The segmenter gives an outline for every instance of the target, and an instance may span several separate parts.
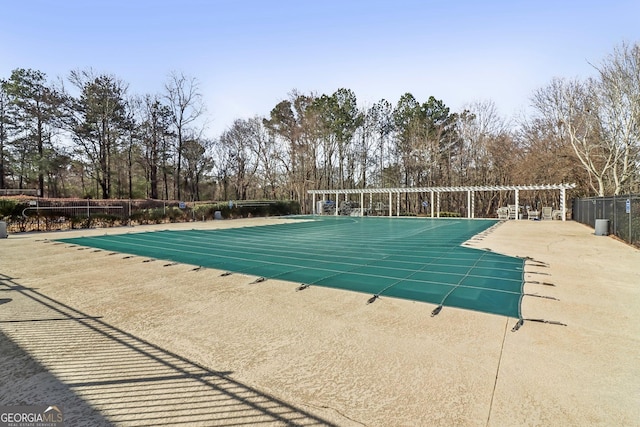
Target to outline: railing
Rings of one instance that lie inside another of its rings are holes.
[[[299,214],[300,210],[298,202],[288,201],[244,200],[229,202],[192,202],[140,199],[125,200],[119,199],[52,199],[40,198],[29,200],[17,200],[0,198],[0,221],[6,222],[6,228],[9,233],[36,231],[50,231],[83,228],[106,227],[174,222],[203,221],[220,217],[229,218],[236,218],[258,216],[273,216]]]
[[[583,198],[577,198],[573,200],[573,219],[579,222],[592,227],[596,228],[596,220],[608,220],[608,233],[613,234],[632,245],[640,247],[640,195],[626,195],[622,196],[599,197]]]
[[[0,196],[15,196],[22,195],[33,196],[37,196],[38,194],[38,190],[36,189],[12,189],[0,188]]]

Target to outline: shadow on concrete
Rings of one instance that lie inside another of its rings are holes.
[[[231,372],[214,371],[106,323],[99,317],[92,317],[36,290],[22,286],[15,279],[0,274],[0,292],[8,297],[0,310],[0,369],[11,374],[0,376],[0,403],[7,405],[32,404],[54,404],[62,407],[67,425],[126,426],[212,425],[227,426],[252,425],[329,426],[334,424],[230,378]]]

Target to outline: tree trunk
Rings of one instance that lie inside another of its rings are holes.
[[[150,181],[151,193],[150,195],[152,199],[158,199],[158,183],[157,170],[157,166],[153,165],[151,165],[150,170]]]
[[[132,172],[133,167],[132,154],[133,142],[131,139],[130,142],[128,153],[128,181],[129,199],[133,198],[132,184],[133,176],[133,170]]]
[[[38,159],[38,187],[39,195],[44,197],[44,177],[42,163],[44,159],[43,140],[42,122],[40,118],[41,117],[37,117],[37,137]]]
[[[6,188],[5,183],[5,177],[4,156],[4,141],[2,140],[2,136],[4,131],[2,122],[0,122],[0,188]]]
[[[181,127],[178,127],[178,148],[177,171],[175,179],[177,191],[177,199],[181,201],[181,187],[180,180],[181,174],[182,152],[182,131]]]
[[[149,174],[150,176],[151,198],[154,199],[158,199],[158,168],[157,161],[158,163],[157,155],[157,151],[158,143],[156,135],[153,135],[152,150],[150,156]]]
[[[168,180],[168,177],[166,171],[166,167],[163,167],[163,174],[164,188],[165,192],[164,197],[165,200],[169,200]]]

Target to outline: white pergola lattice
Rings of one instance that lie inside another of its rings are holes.
[[[388,194],[389,198],[389,216],[393,216],[393,195],[397,194],[396,211],[398,217],[400,213],[400,198],[401,194],[412,193],[430,193],[431,217],[440,217],[440,193],[463,192],[467,192],[467,206],[468,218],[474,218],[474,196],[475,192],[487,191],[515,191],[515,198],[516,212],[519,207],[519,191],[547,190],[560,190],[559,206],[562,220],[566,220],[566,190],[575,188],[577,184],[544,184],[542,185],[517,185],[495,186],[465,186],[443,187],[381,188],[349,189],[321,190],[308,190],[307,193],[313,195],[313,215],[317,214],[316,207],[316,195],[321,195],[324,201],[327,195],[336,195],[335,214],[338,215],[340,195],[345,195],[360,194],[360,215],[364,215],[364,195],[369,193],[370,202],[373,194]],[[437,200],[434,205],[434,198]],[[520,219],[517,215],[515,219]]]

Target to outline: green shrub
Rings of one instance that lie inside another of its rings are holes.
[[[215,210],[216,204],[212,204],[203,204],[195,205],[192,210],[193,215],[196,220],[204,220],[213,219]]]
[[[0,219],[11,221],[15,221],[22,217],[22,211],[29,206],[25,203],[22,203],[14,200],[8,199],[0,199]]]
[[[163,223],[168,216],[168,214],[172,208],[168,208],[165,210],[164,208],[156,208],[147,210],[147,219],[148,223],[153,223],[158,224]],[[166,210],[166,214],[165,213]]]
[[[112,214],[102,213],[99,213],[92,215],[92,219],[96,225],[96,226],[101,227],[112,227],[116,225],[120,221],[120,217]]]
[[[440,212],[440,217],[461,217],[461,214],[458,212]]]
[[[166,217],[171,223],[187,221],[189,218],[188,212],[191,211],[186,209],[181,209],[178,207],[171,207],[166,209]]]
[[[142,224],[146,224],[147,222],[147,215],[145,210],[137,210],[130,213],[130,219],[132,223]]]
[[[87,228],[90,224],[88,220],[87,222],[87,217],[83,215],[79,215],[77,216],[73,216],[69,218],[70,223],[71,225],[71,229],[80,228]]]

